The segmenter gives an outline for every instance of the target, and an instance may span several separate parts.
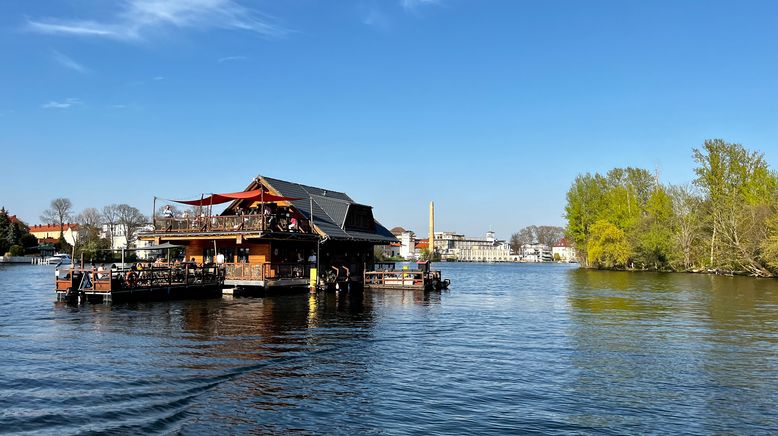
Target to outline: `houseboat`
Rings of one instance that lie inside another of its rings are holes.
[[[257,175],[241,192],[205,195],[193,200],[167,200],[190,207],[186,212],[174,213],[172,206],[153,216],[153,230],[140,233],[139,238],[155,244],[171,243],[183,247],[183,259],[197,265],[217,265],[223,272],[223,286],[246,292],[287,288],[350,289],[363,287],[366,272],[374,267],[374,247],[398,242],[396,238],[374,218],[371,206],[356,202],[345,193]],[[220,214],[213,214],[214,206],[226,205]],[[155,211],[158,205],[155,197]]]

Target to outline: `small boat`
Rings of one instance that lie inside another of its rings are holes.
[[[72,263],[69,254],[55,254],[50,256],[45,259],[45,263],[51,265],[59,265],[57,264],[69,265]]]

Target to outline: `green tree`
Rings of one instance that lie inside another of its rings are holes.
[[[703,200],[690,185],[669,186],[668,193],[671,197],[673,210],[672,221],[673,234],[672,239],[673,247],[671,253],[671,263],[674,269],[681,270],[688,270],[694,267],[704,253],[700,248],[700,243],[703,238],[704,207]]]
[[[584,262],[584,266],[589,266],[587,253],[591,227],[597,220],[602,213],[605,203],[605,195],[607,191],[606,182],[604,178],[598,174],[593,175],[588,173],[577,176],[567,194],[567,204],[565,208],[565,217],[567,221],[566,233],[579,253],[578,257]]]
[[[13,242],[8,240],[7,235],[11,226],[10,219],[7,212],[4,208],[0,208],[0,256],[4,255],[9,249]]]
[[[762,153],[748,151],[742,145],[729,143],[719,139],[705,141],[702,149],[694,149],[693,154],[698,166],[695,170],[697,177],[695,182],[704,194],[709,213],[710,236],[709,241],[709,267],[738,271],[744,271],[756,276],[772,276],[761,259],[762,242],[767,238],[767,221],[774,213],[774,204],[776,196],[776,176],[771,173]]]
[[[672,223],[673,215],[672,200],[663,187],[659,186],[652,191],[645,207],[644,213],[637,228],[632,231],[635,235],[637,250],[636,260],[640,262],[643,267],[647,266],[656,270],[668,267],[672,248],[672,240],[673,234]]]
[[[590,265],[600,268],[617,268],[625,266],[630,256],[630,249],[624,231],[612,223],[606,220],[599,220],[592,224],[590,231],[591,233],[587,245],[587,260]]]

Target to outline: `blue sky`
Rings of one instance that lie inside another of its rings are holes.
[[[0,173],[0,203],[32,224],[53,197],[68,196],[77,209],[123,201],[150,212],[153,196],[177,198],[242,189],[257,173],[348,192],[355,200],[373,205],[376,217],[389,227],[400,225],[426,235],[426,203],[436,200],[439,229],[480,234],[493,227],[501,238],[529,224],[562,224],[566,190],[577,173],[630,165],[660,170],[663,182],[684,183],[692,179],[691,149],[717,136],[764,152],[774,168],[778,162],[778,2],[634,1],[295,0],[277,1],[225,0],[55,0],[0,2],[0,144],[4,164]]]

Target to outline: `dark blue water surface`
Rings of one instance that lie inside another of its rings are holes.
[[[453,284],[449,291],[434,293],[388,290],[346,295],[287,295],[262,298],[221,299],[130,304],[69,306],[54,302],[52,266],[0,266],[0,432],[36,432],[62,434],[96,432],[213,434],[218,433],[414,433],[418,434],[487,433],[768,433],[778,431],[778,281],[679,274],[627,273],[583,271],[569,265],[471,264],[438,264]]]

